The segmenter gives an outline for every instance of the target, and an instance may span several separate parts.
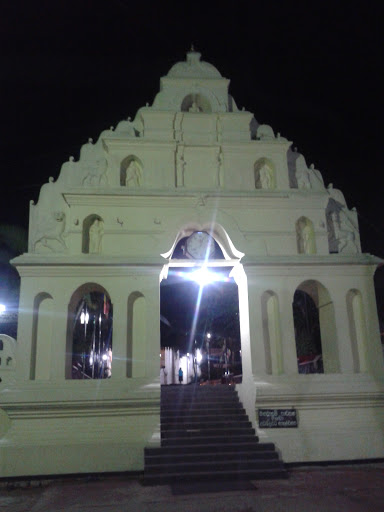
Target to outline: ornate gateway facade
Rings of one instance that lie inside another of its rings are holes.
[[[140,108],[133,121],[129,118],[82,146],[78,162],[72,158],[63,165],[59,176],[42,186],[38,203],[30,205],[29,251],[12,261],[21,275],[18,339],[0,336],[0,477],[10,476],[109,471],[143,470],[143,447],[159,443],[160,389],[159,364],[160,337],[160,283],[173,267],[228,269],[238,286],[242,381],[235,387],[261,439],[275,442],[286,462],[364,459],[384,456],[383,364],[373,282],[378,259],[361,252],[356,210],[349,210],[342,193],[330,185],[325,188],[321,173],[290,147],[292,143],[266,125],[258,125],[252,113],[238,109],[228,90],[230,82],[192,50],[185,61],[177,63],[162,80],[153,104]],[[295,409],[298,423],[296,428],[259,428],[258,410]],[[221,250],[222,258],[205,257],[195,232],[209,236]],[[186,260],[174,255],[180,241],[192,238]]]

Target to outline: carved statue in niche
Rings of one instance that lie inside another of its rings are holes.
[[[340,209],[339,214],[335,211],[331,213],[331,218],[333,229],[335,239],[338,246],[338,253],[350,253],[354,254],[358,253],[358,247],[356,242],[356,238],[355,229],[351,224],[345,213]]]
[[[270,189],[274,188],[273,169],[263,160],[255,165],[255,187],[259,189]]]
[[[184,157],[184,146],[179,146],[177,147],[176,158],[176,186],[179,187],[184,187],[185,183],[185,169],[186,163]]]
[[[101,254],[101,247],[102,239],[104,232],[104,226],[102,220],[96,218],[93,222],[89,229],[89,254]]]
[[[140,166],[137,161],[133,160],[129,163],[129,164],[126,170],[126,176],[125,185],[130,188],[137,188],[141,186],[141,182],[142,174]]]
[[[201,112],[201,110],[198,106],[195,101],[193,101],[191,106],[190,107],[188,111],[192,113],[197,113]]]
[[[59,247],[64,250],[68,248],[67,247],[63,237],[64,237],[64,233],[66,224],[66,216],[64,212],[53,212],[52,217],[48,217],[43,225],[39,227],[35,238],[34,245],[34,250],[36,250],[36,246],[39,242],[43,244],[43,246],[48,248],[55,252],[57,247]],[[53,244],[49,242],[54,242]],[[58,245],[55,243],[56,241]]]
[[[312,223],[308,219],[302,218],[297,224],[298,250],[300,254],[316,254],[316,250],[315,235]]]

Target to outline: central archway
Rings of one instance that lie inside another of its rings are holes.
[[[239,274],[239,262],[243,254],[236,250],[225,231],[218,229],[219,236],[212,229],[198,230],[189,227],[179,232],[171,249],[162,257],[167,257],[169,263],[164,266],[160,281],[161,324],[160,375],[162,384],[174,384],[179,382],[179,378],[185,384],[196,381],[203,383],[241,383],[243,378],[242,357],[241,314],[239,304],[239,289],[237,281]],[[244,316],[248,320],[248,310]],[[249,331],[248,325],[245,331]]]

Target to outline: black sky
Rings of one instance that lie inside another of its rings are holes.
[[[344,192],[349,207],[356,206],[359,214],[363,250],[384,257],[384,229],[382,159],[382,36],[383,10],[380,2],[257,2],[223,3],[220,9],[208,2],[132,2],[126,0],[0,0],[1,110],[1,180],[0,223],[27,225],[29,199],[37,200],[40,187],[51,176],[57,178],[62,164],[71,154],[78,158],[80,146],[92,137],[96,140],[102,130],[135,113],[147,101],[151,104],[159,87],[159,80],[176,61],[183,60],[192,42],[203,55],[203,59],[215,65],[224,76],[231,79],[231,92],[238,106],[253,112],[259,122],[269,124],[295,144],[308,161],[322,172],[326,184],[331,182]]]

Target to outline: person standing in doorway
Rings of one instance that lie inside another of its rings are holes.
[[[181,384],[183,381],[183,371],[181,367],[180,366],[178,373],[179,380],[179,384]]]

